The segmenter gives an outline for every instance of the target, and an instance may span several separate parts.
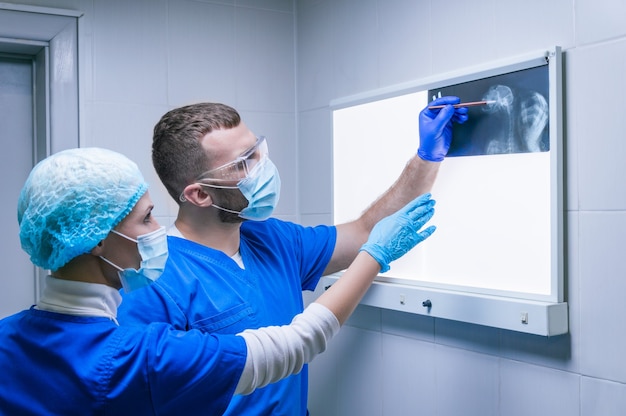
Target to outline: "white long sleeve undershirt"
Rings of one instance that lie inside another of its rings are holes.
[[[242,336],[246,341],[248,354],[243,372],[234,394],[249,394],[255,389],[277,381],[290,375],[299,373],[305,363],[309,363],[314,357],[325,350],[328,342],[340,329],[339,322],[333,313],[323,305],[316,303],[311,303],[303,313],[296,315],[290,325],[266,327],[254,330],[246,330],[238,335]]]

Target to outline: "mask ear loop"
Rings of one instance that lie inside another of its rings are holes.
[[[138,243],[138,240],[131,238],[127,236],[122,233],[119,232],[114,229],[113,229],[110,231],[126,239],[135,243]]]
[[[112,228],[111,232],[124,238],[137,244],[139,242],[138,241],[127,236],[122,233],[119,232]],[[123,272],[124,269],[102,256],[98,256],[100,258],[107,263],[118,270],[118,271]]]
[[[221,185],[209,184],[197,182],[197,185],[209,187],[217,189],[238,189],[238,186],[226,185]]]
[[[242,211],[237,211],[225,208],[222,207],[215,204],[212,204],[212,206],[220,210],[231,213],[239,215],[241,212]]]
[[[123,269],[109,260],[102,256],[99,256],[100,260],[101,259],[110,265],[115,268],[119,271],[121,272],[125,269]]]

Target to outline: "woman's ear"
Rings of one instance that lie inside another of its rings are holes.
[[[196,184],[191,184],[184,188],[182,195],[185,200],[199,207],[207,207],[212,205],[213,203],[211,196],[206,192],[204,190],[200,184],[194,183]]]
[[[104,240],[102,240],[91,250],[91,254],[95,256],[100,256],[102,253],[104,249]]]

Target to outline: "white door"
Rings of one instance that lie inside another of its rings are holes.
[[[0,269],[0,318],[29,307],[35,302],[36,290],[36,271],[28,256],[21,248],[19,238],[19,229],[17,219],[17,204],[19,193],[33,165],[33,147],[34,139],[33,116],[33,61],[29,58],[0,56],[0,169],[1,183],[0,192],[2,196],[0,204]]]

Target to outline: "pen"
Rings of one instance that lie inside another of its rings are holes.
[[[495,103],[495,100],[484,100],[482,101],[478,101],[470,102],[455,104],[452,106],[455,108],[467,107],[474,106],[487,105]],[[436,105],[434,106],[430,106],[427,108],[432,109],[441,109],[446,107],[448,105]]]

